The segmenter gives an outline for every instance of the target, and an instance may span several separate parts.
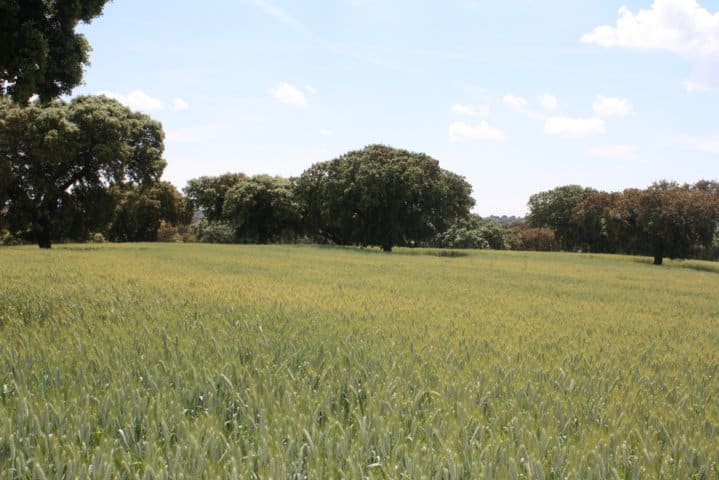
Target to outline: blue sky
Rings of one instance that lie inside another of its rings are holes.
[[[530,194],[570,183],[610,190],[644,186],[662,178],[684,182],[719,178],[719,89],[719,0],[572,0],[331,0],[210,0],[202,2],[179,0],[114,0],[91,25],[81,27],[93,47],[92,62],[75,94],[106,93],[164,123],[168,166],[163,177],[182,189],[190,178],[232,172],[297,175],[312,164],[376,142],[431,154],[446,169],[462,174],[473,185],[478,214],[524,215]]]

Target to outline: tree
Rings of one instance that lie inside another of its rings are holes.
[[[223,216],[231,222],[235,229],[235,239],[255,243],[267,243],[277,241],[283,238],[291,238],[294,234],[299,223],[299,214],[298,207],[295,201],[290,180],[284,178],[265,175],[257,175],[239,183],[227,191],[223,208]]]
[[[440,168],[436,160],[426,155],[379,145],[371,145],[362,150],[350,152],[332,161],[315,164],[295,180],[295,190],[306,226],[321,237],[338,244],[376,245],[389,252],[396,245],[413,245],[428,241],[437,233],[447,228],[458,218],[467,216],[475,201],[471,197],[471,186],[461,177]]]
[[[215,222],[223,220],[223,209],[226,195],[229,190],[242,182],[247,181],[247,176],[242,173],[227,173],[222,175],[213,177],[209,176],[205,176],[190,180],[187,185],[183,190],[188,202],[191,207],[200,211],[209,222]]]
[[[573,250],[580,244],[580,238],[577,226],[572,220],[573,210],[594,190],[575,185],[568,185],[535,194],[531,196],[528,203],[529,209],[527,220],[530,226],[537,228],[548,227],[554,231],[556,239],[564,250]]]
[[[114,241],[156,241],[158,230],[163,222],[169,225],[189,224],[184,199],[173,185],[168,182],[159,182],[151,186],[127,185],[120,185],[113,187],[112,194],[116,201],[111,224],[108,230],[108,237]]]
[[[624,196],[625,218],[631,221],[643,245],[645,251],[653,256],[655,265],[662,265],[664,257],[675,258],[687,258],[695,245],[711,246],[719,217],[719,203],[715,194],[710,190],[704,189],[702,185],[697,186],[684,185],[680,186],[673,182],[656,182],[648,189],[640,191],[625,191]]]
[[[89,64],[90,47],[85,37],[74,31],[80,22],[89,23],[92,19],[102,14],[103,9],[108,0],[1,0],[0,8],[0,96],[9,96],[22,105],[34,94],[39,95],[41,101],[47,101],[69,92],[82,81],[83,67]]]
[[[489,219],[484,219],[476,214],[472,214],[467,217],[459,219],[446,230],[437,234],[431,242],[432,246],[440,248],[460,248],[483,249],[494,249],[499,250],[505,248],[504,232],[501,226],[493,220]]]
[[[144,114],[133,112],[116,101],[105,97],[92,97],[82,96],[69,103],[57,101],[44,105],[22,107],[7,101],[0,101],[0,156],[10,168],[5,208],[0,213],[14,228],[32,236],[42,248],[50,248],[52,239],[63,235],[61,218],[70,206],[77,208],[85,193],[128,182],[146,186],[159,180],[166,164],[162,157],[164,136],[161,125]]]

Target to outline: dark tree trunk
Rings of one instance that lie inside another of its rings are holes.
[[[51,249],[51,226],[50,222],[49,215],[45,214],[41,214],[38,220],[39,228],[37,234],[38,244],[39,248],[47,249]]]
[[[662,265],[663,263],[663,256],[661,255],[655,255],[653,264],[656,265]]]

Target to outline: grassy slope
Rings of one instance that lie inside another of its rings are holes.
[[[23,247],[0,251],[0,479],[74,477],[178,478],[224,477],[297,478],[384,478],[688,478],[693,475],[719,477],[719,269],[715,264],[673,261],[661,269],[627,257],[497,252],[475,252],[466,257],[446,258],[406,249],[390,255],[369,251],[309,247],[172,245],[104,245],[100,246],[60,246],[49,252]]]

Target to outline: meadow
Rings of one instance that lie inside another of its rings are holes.
[[[399,249],[390,255],[373,250],[302,246],[218,246],[194,244],[58,245],[50,251],[21,247],[0,249],[0,479],[194,479],[201,478],[322,479],[327,478],[500,479],[717,479],[719,468],[719,264],[669,261],[663,268],[650,265],[650,259],[576,254],[475,251],[453,255],[439,251]]]

